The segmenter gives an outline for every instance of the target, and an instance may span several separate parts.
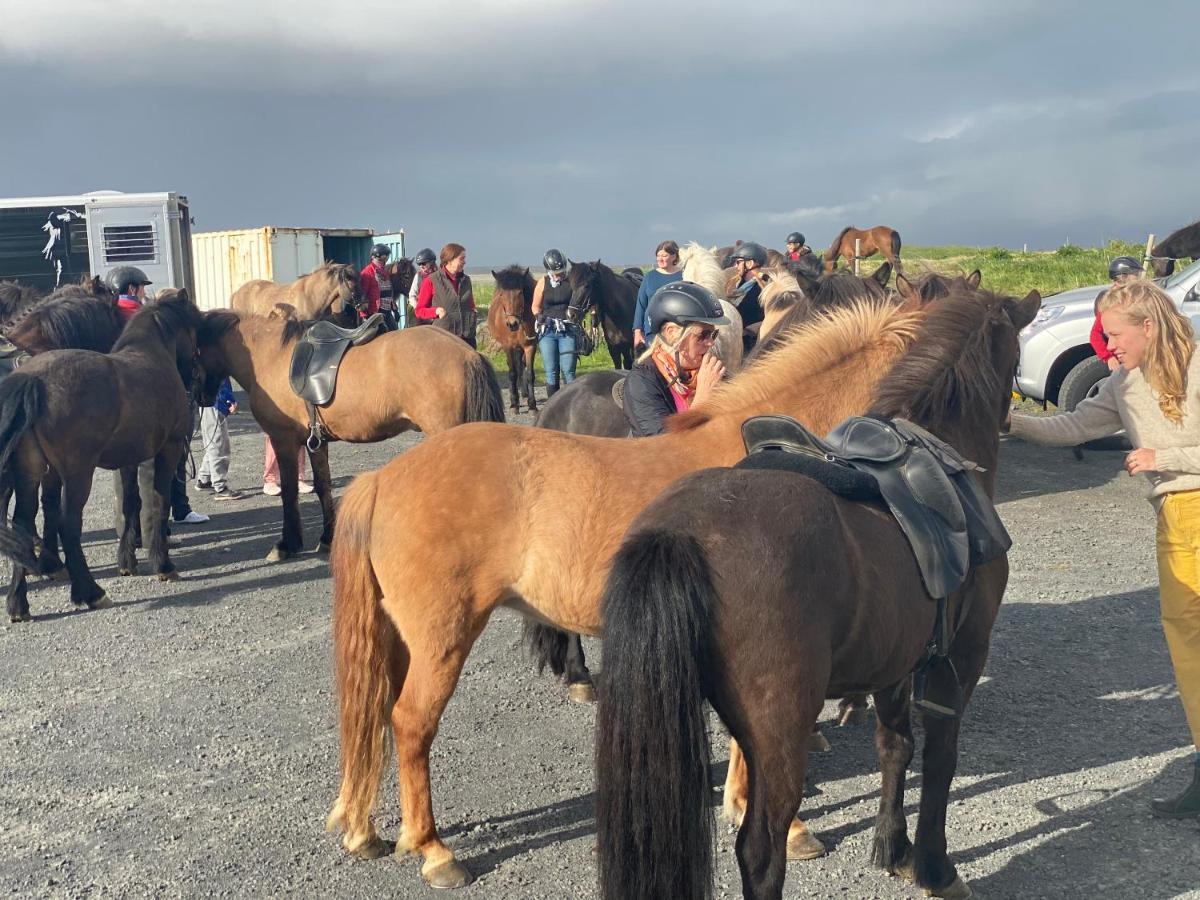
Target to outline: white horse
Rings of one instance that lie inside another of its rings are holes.
[[[736,373],[742,366],[743,347],[742,340],[743,326],[741,317],[736,307],[725,299],[725,275],[714,249],[707,249],[693,241],[680,250],[679,259],[682,269],[683,279],[703,286],[708,289],[719,302],[725,316],[730,320],[730,324],[719,328],[714,352],[721,360],[730,374]]]

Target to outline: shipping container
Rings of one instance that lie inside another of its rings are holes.
[[[360,269],[367,264],[375,237],[371,229],[329,229],[264,226],[259,228],[197,233],[192,236],[192,255],[194,260],[197,304],[203,309],[226,308],[233,292],[248,281],[262,279],[282,284],[290,282],[312,271],[327,261],[348,264]]]
[[[16,280],[46,292],[95,274],[105,278],[112,269],[121,265],[133,265],[143,270],[153,283],[152,292],[162,287],[194,288],[191,252],[191,221],[187,197],[174,192],[142,193],[99,191],[80,195],[0,199],[0,279]]]

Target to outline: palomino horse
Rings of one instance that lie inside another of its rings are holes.
[[[12,621],[30,619],[26,590],[26,571],[47,571],[45,564],[33,558],[32,545],[39,486],[44,486],[43,499],[64,494],[63,508],[46,501],[44,510],[46,543],[60,532],[71,581],[71,599],[75,604],[99,609],[112,603],[92,577],[81,547],[82,514],[97,467],[122,470],[124,528],[120,536],[118,567],[123,576],[136,572],[135,542],[136,520],[140,511],[151,567],[162,581],[178,577],[167,553],[166,528],[170,484],[190,433],[190,389],[196,354],[195,334],[201,315],[184,290],[147,305],[132,318],[109,355],[79,350],[55,350],[35,356],[0,384],[0,470],[17,495],[12,528],[0,528],[0,551],[15,561],[7,605]],[[138,463],[153,458],[153,491],[144,491],[150,502],[142,506],[138,489]]]
[[[633,364],[633,341],[632,326],[638,290],[640,282],[629,276],[619,275],[599,260],[592,262],[573,262],[568,273],[572,294],[568,311],[568,321],[582,328],[584,316],[589,309],[595,309],[601,322],[607,345],[616,368],[631,369]]]
[[[837,235],[824,257],[824,266],[827,273],[833,272],[840,257],[844,258],[851,267],[855,258],[855,240],[859,241],[859,259],[866,258],[878,253],[883,255],[897,273],[901,272],[900,252],[901,248],[900,233],[886,226],[877,226],[864,230],[848,226]]]
[[[909,308],[864,304],[835,312],[791,333],[786,341],[717,390],[706,405],[676,416],[667,434],[636,440],[596,438],[507,425],[467,425],[430,438],[377,471],[360,475],[342,498],[331,560],[334,583],[334,621],[341,736],[341,788],[328,825],[344,830],[343,845],[356,856],[373,857],[387,852],[370,819],[387,757],[386,726],[392,724],[400,774],[402,826],[396,849],[423,855],[422,875],[432,886],[451,887],[467,884],[471,876],[439,838],[433,817],[428,758],[440,718],[471,648],[495,609],[505,605],[565,631],[600,634],[599,596],[612,556],[634,514],[672,480],[699,468],[733,464],[744,455],[740,427],[746,417],[767,412],[790,414],[822,434],[848,415],[866,410],[877,381],[913,340],[922,314]],[[480,539],[477,530],[462,527],[464,508],[478,521],[523,523]],[[547,478],[530,460],[550,460],[571,478]],[[423,535],[421,542],[398,540],[413,532]],[[797,824],[801,839],[814,840]]]
[[[488,315],[487,325],[490,335],[506,354],[509,372],[510,394],[510,406],[515,414],[520,408],[520,389],[524,388],[529,412],[537,412],[537,404],[534,392],[535,372],[534,365],[537,348],[537,338],[531,305],[535,283],[527,268],[514,265],[498,271],[492,271],[496,284]]]
[[[874,865],[908,876],[934,896],[964,898],[971,893],[946,855],[947,798],[957,762],[958,719],[926,718],[921,802],[915,848],[906,833],[903,790],[913,746],[910,712],[911,673],[922,659],[934,631],[935,611],[910,546],[894,519],[876,503],[844,500],[813,479],[788,471],[736,468],[700,471],[672,485],[636,518],[611,569],[603,600],[604,674],[597,728],[596,775],[601,896],[609,900],[665,897],[693,900],[711,897],[712,832],[704,703],[707,699],[744,749],[751,770],[749,807],[735,845],[746,899],[782,898],[788,827],[803,796],[807,763],[805,744],[793,737],[809,732],[826,698],[867,687],[874,692],[878,719],[876,739],[883,783],[872,851]],[[984,467],[975,474],[990,496],[995,487],[999,426],[1007,414],[1021,328],[1031,322],[1041,303],[1036,292],[1019,301],[984,292],[960,289],[929,307],[917,341],[883,379],[872,406],[873,413],[917,422]],[[983,669],[992,628],[1007,581],[1007,558],[1003,555],[974,566],[948,603],[956,630],[949,652],[968,698]]]
[[[318,412],[327,440],[366,443],[382,441],[412,429],[432,435],[466,422],[504,422],[503,401],[494,371],[485,358],[448,332],[437,328],[416,328],[386,333],[361,346],[351,348],[340,363],[334,400]],[[298,499],[298,454],[311,436],[307,404],[290,388],[289,369],[294,346],[310,323],[217,310],[206,313],[200,333],[200,354],[206,374],[206,391],[214,394],[224,377],[231,376],[247,391],[251,412],[274,446],[279,464],[283,525],[282,536],[266,558],[280,561],[303,551],[303,538]],[[327,443],[323,440],[315,450],[309,445],[315,491],[322,507],[323,527],[318,550],[326,553],[333,536],[334,512]]]
[[[1185,258],[1200,258],[1200,220],[1178,229],[1151,249],[1150,264],[1156,278],[1173,274],[1176,261]]]
[[[730,320],[728,325],[719,326],[714,351],[724,364],[728,373],[736,373],[742,366],[743,348],[742,335],[743,329],[742,318],[736,307],[725,298],[725,275],[714,251],[705,248],[695,242],[691,242],[680,250],[679,257],[683,280],[696,283],[708,289],[718,301],[725,316]]]
[[[275,315],[303,321],[331,317],[344,318],[362,303],[361,286],[358,273],[352,266],[327,262],[312,272],[288,284],[279,284],[263,279],[249,281],[237,289],[230,298],[229,305],[235,311],[258,315]]]

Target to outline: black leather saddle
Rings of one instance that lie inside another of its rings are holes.
[[[750,418],[741,427],[748,455],[738,466],[791,470],[812,477],[852,500],[883,499],[909,541],[928,592],[932,598],[946,598],[961,586],[969,569],[1004,554],[1012,543],[988,496],[970,474],[977,466],[932,434],[904,419],[887,420],[873,417],[851,417],[822,439],[790,417],[773,415]]]
[[[338,368],[349,347],[368,343],[387,329],[383,316],[377,312],[356,328],[348,329],[323,320],[314,322],[297,342],[293,350],[289,373],[291,389],[315,408],[326,406],[334,400]]]

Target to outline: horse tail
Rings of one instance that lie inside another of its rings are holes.
[[[10,461],[21,440],[41,416],[45,407],[45,387],[41,379],[26,373],[17,372],[0,381],[0,481],[8,485],[15,484],[15,475],[10,469]],[[38,571],[39,567],[33,548],[33,536],[2,524],[0,528],[0,554],[29,569]]]
[[[701,546],[693,537],[665,531],[649,531],[626,541],[616,557],[603,595],[604,653],[596,738],[597,817],[601,895],[606,900],[649,900],[668,896],[682,900],[704,900],[711,896],[714,824],[709,808],[709,751],[701,683],[702,656],[709,630],[709,613],[715,594],[711,569]]]
[[[901,247],[901,238],[899,232],[893,229],[891,231],[891,248],[893,255],[897,258],[899,258]]]
[[[555,676],[561,677],[566,672],[570,635],[561,630],[526,618],[523,623],[522,639],[531,655],[535,658],[538,673],[542,675],[547,665]]]
[[[330,561],[334,586],[333,625],[336,671],[340,709],[341,781],[339,796],[327,822],[327,829],[342,828],[344,846],[353,853],[376,840],[370,817],[376,801],[388,753],[387,734],[390,713],[403,683],[403,650],[398,631],[381,607],[382,593],[370,560],[371,527],[376,501],[378,471],[357,476],[339,504],[336,529]]]
[[[506,422],[503,397],[494,369],[488,359],[476,351],[468,358],[466,370],[466,381],[464,422]]]

